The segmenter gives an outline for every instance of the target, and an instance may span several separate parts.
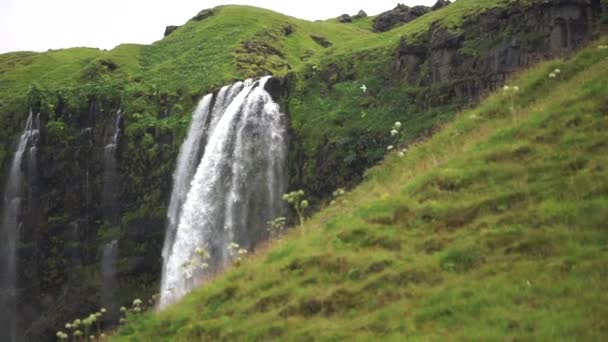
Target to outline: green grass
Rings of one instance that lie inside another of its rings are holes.
[[[428,128],[452,118],[455,107],[436,108],[429,112],[422,112],[412,104],[418,89],[405,85],[385,87],[384,78],[390,76],[394,50],[402,37],[417,37],[427,32],[433,23],[455,29],[464,19],[489,8],[508,5],[510,1],[460,0],[446,8],[429,14],[394,30],[379,34],[371,31],[371,17],[356,20],[351,24],[340,24],[335,20],[311,22],[287,16],[268,10],[246,6],[222,6],[215,9],[216,14],[202,21],[189,21],[168,36],[150,45],[123,44],[110,51],[87,48],[79,48],[50,51],[42,53],[18,52],[0,55],[0,136],[4,137],[0,151],[0,166],[6,167],[9,146],[21,130],[30,106],[36,111],[49,112],[51,119],[60,104],[67,104],[69,112],[80,113],[88,108],[88,101],[92,98],[118,104],[123,108],[130,146],[137,149],[130,154],[143,154],[136,146],[140,138],[155,142],[164,134],[173,135],[177,145],[185,133],[193,109],[198,98],[236,80],[270,74],[278,76],[290,74],[292,80],[289,99],[285,105],[292,119],[298,150],[305,156],[304,175],[291,183],[301,184],[318,197],[322,197],[326,188],[357,183],[364,170],[383,156],[386,130],[394,120],[402,120],[407,127],[406,137],[417,137]],[[315,163],[326,142],[330,143],[332,164],[322,166],[327,170],[340,169],[340,174],[330,178],[331,184],[320,182],[314,170],[320,168]],[[322,36],[334,44],[328,48],[321,47],[310,35]],[[365,97],[360,90],[361,83],[368,85],[370,91]],[[143,152],[154,155],[155,146],[148,146]],[[285,27],[291,27],[292,34],[284,34]],[[169,117],[159,118],[161,112],[170,113]],[[346,161],[346,168],[336,164]]]
[[[185,88],[197,93],[214,90],[233,80],[268,73],[283,75],[292,70],[300,70],[312,63],[326,63],[328,59],[342,59],[347,55],[359,51],[373,49],[392,49],[402,36],[414,36],[426,32],[432,23],[438,23],[454,30],[463,19],[493,7],[507,5],[512,0],[460,0],[447,8],[437,11],[389,32],[377,34],[370,31],[372,17],[357,19],[351,24],[340,24],[335,21],[309,22],[267,10],[248,6],[222,6],[215,9],[217,14],[202,21],[189,21],[167,37],[147,46],[129,44],[121,45],[110,51],[88,48],[78,48],[48,51],[43,53],[17,52],[0,55],[0,97],[5,105],[15,98],[25,98],[28,87],[36,84],[46,89],[53,90],[80,87],[83,82],[82,76],[91,62],[101,59],[109,59],[117,64],[119,72],[113,75],[123,81],[143,83],[170,92]],[[245,41],[265,42],[282,55],[276,56],[258,51],[243,57],[243,68],[237,67],[239,51]],[[321,35],[334,44],[326,50],[310,38],[311,34]],[[294,33],[286,37],[282,32],[282,28],[289,25],[294,28]],[[254,68],[259,63],[262,68]]]
[[[364,183],[319,212],[302,227],[262,249],[241,266],[233,268],[163,312],[143,314],[114,334],[113,341],[267,340],[421,340],[579,340],[600,341],[608,338],[608,235],[606,224],[608,217],[608,109],[604,83],[608,76],[608,51],[591,47],[569,59],[547,62],[522,73],[509,82],[522,88],[515,98],[515,113],[509,111],[509,99],[501,92],[491,95],[474,109],[463,112],[431,138],[410,148],[403,158],[391,153],[382,163],[367,172]],[[555,68],[563,70],[557,80],[546,76]]]

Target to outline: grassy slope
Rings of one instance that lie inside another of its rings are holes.
[[[146,314],[120,330],[113,340],[135,341],[248,340],[269,338],[339,340],[354,338],[362,341],[380,336],[387,340],[402,340],[404,335],[413,340],[495,340],[509,338],[528,340],[602,340],[608,336],[608,234],[605,227],[608,220],[608,105],[604,80],[608,77],[608,51],[592,47],[572,58],[545,63],[516,77],[512,82],[522,89],[514,98],[515,116],[509,110],[509,97],[495,93],[475,109],[464,112],[429,140],[411,148],[402,159],[392,153],[381,165],[371,169],[362,185],[313,217],[308,223],[186,298],[181,303],[158,314]],[[556,67],[563,71],[558,79],[548,79],[547,74]]]
[[[196,91],[214,89],[234,79],[249,76],[246,70],[237,70],[234,57],[241,43],[263,33],[272,33],[271,44],[284,54],[284,58],[296,71],[310,61],[301,57],[308,53],[314,56],[313,60],[323,60],[329,58],[341,58],[356,51],[381,47],[389,49],[395,46],[402,35],[414,35],[426,31],[432,22],[440,22],[450,27],[455,26],[464,18],[492,7],[505,5],[513,0],[460,0],[446,9],[434,12],[409,24],[386,33],[378,34],[370,32],[371,18],[362,19],[353,24],[340,24],[334,21],[311,22],[287,16],[267,10],[248,6],[220,6],[216,15],[200,22],[190,21],[168,36],[148,46],[129,44],[121,45],[110,51],[87,48],[76,48],[60,50],[51,50],[43,53],[17,52],[0,55],[0,98],[5,101],[17,97],[23,98],[29,86],[35,83],[50,89],[73,88],[81,86],[83,82],[81,75],[87,64],[96,59],[110,58],[119,65],[121,79],[153,83],[162,89],[173,90],[180,88],[191,88]],[[329,49],[322,48],[310,38],[310,34],[320,34],[335,44]],[[280,32],[285,25],[293,25],[295,33],[285,38]],[[283,68],[270,71],[276,74],[284,74],[289,69]]]
[[[202,94],[216,90],[234,80],[265,74],[283,75],[290,71],[296,71],[297,89],[290,96],[288,107],[294,128],[304,144],[306,159],[303,182],[320,194],[324,185],[315,180],[315,161],[327,138],[335,147],[336,160],[346,160],[350,168],[357,170],[382,156],[384,152],[378,145],[379,136],[384,134],[384,126],[400,115],[412,102],[407,89],[383,86],[384,77],[391,72],[393,52],[401,36],[415,36],[424,32],[435,22],[453,26],[483,9],[508,4],[507,0],[460,0],[454,4],[387,33],[377,34],[370,31],[371,18],[360,19],[354,24],[340,24],[333,21],[311,22],[290,17],[271,11],[247,6],[224,6],[217,9],[217,14],[202,21],[189,21],[170,35],[150,45],[124,44],[110,51],[86,48],[58,50],[41,53],[19,52],[0,55],[0,135],[5,138],[0,148],[0,165],[6,165],[9,146],[22,128],[28,109],[28,93],[33,85],[44,94],[41,106],[52,113],[60,97],[75,113],[86,107],[91,94],[121,102],[130,142],[143,135],[148,142],[146,155],[154,155],[156,139],[169,132],[179,142],[185,133],[193,107]],[[443,108],[433,113],[420,113],[406,117],[408,137],[417,137],[424,129],[452,117],[453,109]],[[338,84],[327,94],[327,82],[315,76],[335,64],[353,72],[355,80]],[[311,39],[310,34],[322,35],[334,44],[331,48],[322,48]],[[357,178],[358,170],[335,177],[342,184]],[[242,42],[253,41],[256,51],[243,51]],[[159,117],[160,108],[169,103],[169,117]],[[114,71],[108,71],[103,61],[111,61],[119,67]],[[285,36],[281,30],[290,24],[294,29],[293,35]],[[370,90],[367,97],[359,90],[361,83],[367,84]],[[268,50],[274,49],[280,54],[268,56]],[[360,137],[359,141],[352,141],[353,137]]]

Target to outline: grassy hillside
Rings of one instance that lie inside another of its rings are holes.
[[[370,18],[361,19],[352,24],[341,24],[334,21],[310,22],[263,9],[245,6],[222,6],[214,9],[215,15],[201,21],[191,20],[167,37],[147,46],[129,44],[121,45],[110,51],[88,48],[76,48],[60,50],[50,50],[43,53],[17,52],[0,55],[0,108],[4,110],[10,109],[26,97],[28,88],[34,85],[50,90],[81,88],[86,83],[101,83],[109,81],[106,76],[134,83],[152,86],[162,91],[171,92],[185,89],[197,94],[216,89],[233,80],[264,74],[284,75],[291,70],[299,70],[320,63],[327,63],[358,51],[380,48],[389,51],[394,48],[402,36],[413,36],[425,32],[434,23],[455,29],[462,20],[494,7],[508,5],[513,0],[460,0],[447,8],[429,14],[412,23],[379,35],[370,31]],[[331,47],[325,48],[315,42],[310,35],[317,35],[325,38],[332,43]],[[100,62],[105,60],[116,64],[116,70],[106,70]],[[253,42],[253,50],[243,50],[244,42]],[[287,35],[284,31],[285,27],[291,27],[293,32]]]
[[[494,93],[476,108],[461,113],[429,140],[409,147],[403,158],[394,152],[366,174],[365,182],[312,217],[303,227],[298,228],[190,295],[180,303],[160,313],[128,317],[132,321],[113,337],[114,341],[262,340],[272,338],[287,340],[403,340],[404,336],[411,340],[605,340],[608,336],[608,235],[606,224],[608,218],[608,109],[605,82],[608,76],[608,49],[593,46],[567,60],[552,61],[520,74],[509,82],[521,90]],[[547,76],[556,68],[561,70],[554,79]]]

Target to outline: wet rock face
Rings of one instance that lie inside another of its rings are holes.
[[[36,102],[30,103],[34,113],[40,113],[40,138],[36,154],[36,177],[28,176],[24,185],[27,194],[22,207],[23,218],[20,241],[28,241],[19,247],[19,276],[20,292],[18,317],[26,334],[24,341],[47,341],[68,320],[100,308],[99,296],[101,283],[97,275],[104,243],[110,238],[99,238],[109,233],[120,242],[118,284],[126,280],[141,285],[137,292],[150,285],[150,279],[155,279],[160,272],[162,243],[164,234],[164,213],[151,217],[123,220],[119,232],[104,211],[103,198],[105,148],[116,132],[116,112],[122,107],[119,99],[99,99],[92,95],[81,103],[70,105],[60,101],[53,112],[49,113]],[[144,152],[136,157],[137,150],[130,149],[126,135],[122,135],[117,141],[116,152],[117,174],[115,180],[119,185],[121,202],[115,208],[121,215],[141,206],[140,198],[158,188],[160,198],[166,198],[171,184],[171,168],[159,175],[156,184],[152,186],[144,185],[154,182],[148,171],[138,172],[132,167],[140,163]],[[160,165],[172,161],[178,149],[170,145],[173,137],[155,134],[160,152],[151,164]],[[63,133],[54,133],[47,128],[51,116],[65,123],[66,127]],[[131,290],[117,285],[118,302],[128,302]],[[132,187],[134,176],[142,179],[141,185]],[[162,111],[171,104],[159,106]],[[139,262],[143,256],[145,263]]]
[[[288,91],[287,82],[288,81],[286,77],[271,77],[266,83],[264,88],[271,96],[275,102],[279,102],[282,98],[286,96]]]
[[[429,7],[423,6],[408,7],[407,5],[399,4],[394,9],[380,14],[374,19],[373,26],[374,31],[379,32],[385,32],[409,22],[427,13],[431,10]]]
[[[464,23],[459,33],[453,33],[440,28],[431,29],[423,38],[415,40],[402,39],[396,54],[395,70],[401,81],[422,87],[432,87],[436,91],[429,91],[423,96],[424,106],[428,107],[453,103],[475,103],[483,93],[501,87],[509,74],[544,59],[566,55],[592,39],[594,17],[591,2],[583,0],[558,0],[534,5],[530,8],[514,6],[509,8],[494,9]]]

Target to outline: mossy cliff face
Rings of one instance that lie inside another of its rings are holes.
[[[369,166],[381,160],[388,146],[394,142],[388,134],[392,123],[398,120],[405,124],[403,134],[406,139],[413,140],[429,135],[437,124],[450,119],[459,108],[477,103],[485,94],[504,85],[512,73],[546,59],[565,56],[585,45],[599,28],[599,20],[603,13],[595,3],[574,0],[550,2],[532,2],[526,5],[492,8],[465,19],[456,26],[430,24],[429,30],[402,36],[396,48],[377,48],[360,51],[352,55],[327,58],[326,64],[312,65],[304,73],[296,73],[289,81],[290,95],[285,105],[292,118],[294,133],[290,167],[293,182],[318,198],[326,198],[338,187],[356,184]],[[367,91],[360,89],[365,83]]]
[[[358,24],[307,23],[276,15],[259,22],[247,15],[243,18],[253,27],[251,34],[229,31],[239,39],[231,43],[212,40],[207,43],[226,46],[226,50],[187,67],[202,49],[196,47],[179,54],[178,44],[199,45],[199,27],[217,30],[233,26],[230,20],[222,25],[222,13],[236,10],[228,7],[215,11],[215,15],[185,24],[151,47],[124,46],[104,57],[97,56],[100,52],[82,51],[81,70],[65,72],[75,76],[62,87],[53,87],[48,74],[40,79],[42,86],[23,86],[13,79],[5,81],[23,94],[0,101],[0,128],[3,147],[0,151],[0,163],[6,172],[16,137],[20,134],[29,108],[40,114],[42,131],[37,155],[39,175],[28,180],[29,195],[24,206],[19,255],[22,321],[29,325],[26,338],[41,341],[69,320],[100,308],[102,246],[118,239],[117,303],[124,305],[136,297],[148,297],[158,290],[166,208],[171,188],[171,178],[179,148],[189,121],[189,114],[201,96],[241,77],[274,73],[282,76],[269,82],[269,90],[290,116],[290,144],[289,167],[291,189],[304,188],[316,204],[325,199],[338,187],[357,185],[367,168],[384,158],[387,146],[395,142],[388,132],[394,121],[404,122],[403,139],[412,141],[429,134],[437,124],[449,120],[458,109],[478,101],[484,93],[503,85],[510,74],[541,59],[568,54],[592,38],[599,6],[585,1],[528,2],[520,6],[502,6],[470,15],[464,10],[482,2],[462,0],[423,17],[382,36],[360,28]],[[118,201],[111,209],[104,202],[104,148],[114,132],[118,109],[123,113],[116,153]],[[341,35],[353,39],[361,34],[364,39],[382,39],[357,48],[339,45]],[[19,58],[37,58],[27,52],[2,57],[3,64],[18,63]],[[335,46],[327,49],[316,44],[309,36],[320,33]],[[167,57],[154,55],[165,47],[172,51]],[[210,80],[199,83],[197,71]]]
[[[118,110],[125,107],[120,98],[107,98],[91,96],[83,101],[82,106],[73,107],[62,102],[60,97],[51,112],[37,103],[30,103],[34,112],[39,113],[42,128],[37,152],[38,176],[28,178],[28,194],[23,210],[23,226],[21,232],[19,258],[21,301],[20,310],[24,321],[33,323],[26,336],[28,340],[41,340],[68,319],[78,317],[101,307],[101,258],[104,245],[115,239],[119,241],[118,279],[119,293],[116,303],[127,303],[134,297],[154,294],[161,263],[158,251],[162,248],[164,216],[163,199],[169,193],[171,184],[171,170],[176,149],[172,142],[172,135],[158,135],[154,128],[133,132],[129,129],[120,137],[116,152],[117,177],[113,180],[117,185],[119,200],[112,209],[104,202],[105,172],[104,167],[105,149],[115,133],[115,124]],[[150,135],[152,142],[145,140]]]

